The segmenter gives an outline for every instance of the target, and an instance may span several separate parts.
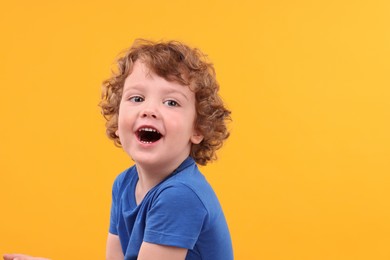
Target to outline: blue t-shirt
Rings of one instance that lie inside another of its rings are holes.
[[[189,249],[185,260],[233,260],[232,244],[227,224],[220,204],[213,190],[199,170],[194,160],[189,156],[172,174],[149,191],[139,205],[136,204],[135,195],[135,189],[138,179],[138,175],[135,165],[119,175],[114,182],[110,224],[109,232],[119,236],[123,252],[126,260],[136,259],[143,241],[156,244],[179,247]]]

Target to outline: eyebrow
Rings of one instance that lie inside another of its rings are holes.
[[[188,101],[189,99],[185,94],[180,91],[176,91],[175,89],[170,89],[172,90],[167,90],[166,93],[167,94],[177,93],[182,96]]]
[[[123,95],[127,93],[128,91],[133,90],[140,91],[145,87],[141,84],[136,84],[132,85],[128,85],[127,88],[125,85],[123,88]],[[175,87],[170,87],[166,90],[164,90],[164,93],[170,95],[168,94],[172,94],[176,93],[183,97],[188,101],[190,99],[184,93],[176,89],[178,88]],[[181,86],[184,87],[189,87],[187,86]]]
[[[142,90],[143,87],[145,87],[139,84],[136,84],[134,85],[123,86],[123,94],[124,94],[130,90]]]

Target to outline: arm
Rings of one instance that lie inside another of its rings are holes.
[[[110,233],[108,235],[106,247],[106,260],[122,260],[125,258],[124,257],[121,246],[120,241],[118,236]]]
[[[184,260],[187,254],[187,249],[183,248],[154,244],[146,242],[143,242],[141,246],[140,251],[138,256],[138,260]]]
[[[6,260],[50,260],[46,258],[35,257],[32,257],[27,255],[17,254],[5,254],[7,255],[3,255],[3,259]]]
[[[168,187],[161,191],[148,212],[148,217],[146,220],[143,239],[139,252],[139,260],[184,260],[187,254],[188,250],[194,248],[198,239],[207,214],[206,210],[196,193],[186,185],[179,183]]]

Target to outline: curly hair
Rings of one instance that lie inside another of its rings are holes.
[[[134,44],[119,57],[116,62],[116,69],[112,72],[112,76],[103,82],[101,100],[99,104],[103,115],[106,120],[106,132],[109,138],[112,139],[117,146],[121,146],[119,138],[116,134],[118,127],[118,117],[120,104],[125,80],[131,74],[134,63],[140,59],[152,72],[168,81],[173,81],[189,87],[195,93],[196,107],[196,111],[195,128],[204,138],[201,143],[192,145],[190,154],[198,164],[205,165],[209,162],[216,159],[216,152],[222,145],[229,135],[226,122],[231,120],[230,111],[226,109],[218,93],[219,85],[216,80],[215,71],[212,64],[207,61],[206,55],[197,49],[193,49],[182,43],[177,41],[155,42],[139,39]]]

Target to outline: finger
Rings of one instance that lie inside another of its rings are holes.
[[[23,260],[24,255],[18,254],[5,254],[4,256],[3,254],[3,259],[6,260]]]
[[[4,260],[14,260],[14,258],[20,256],[20,254],[4,254],[3,257]]]
[[[3,259],[6,260],[51,260],[47,258],[35,257],[30,256],[22,254],[5,254],[4,256],[3,254]]]
[[[5,254],[4,256],[3,254],[3,259],[6,260],[17,260],[17,257],[22,255],[18,254]]]
[[[26,260],[33,259],[35,258],[26,255],[20,254],[6,254],[3,256],[4,260]]]

